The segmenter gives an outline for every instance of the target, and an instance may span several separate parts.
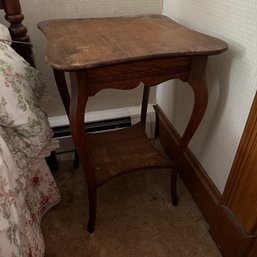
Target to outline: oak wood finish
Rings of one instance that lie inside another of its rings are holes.
[[[83,167],[86,175],[89,192],[89,220],[88,231],[93,232],[95,226],[96,204],[96,187],[112,177],[130,170],[136,170],[144,167],[172,167],[171,178],[171,191],[172,201],[174,205],[178,204],[176,189],[177,170],[181,156],[202,119],[207,103],[207,90],[205,80],[205,70],[208,56],[224,52],[227,48],[227,44],[222,41],[185,28],[166,17],[161,15],[144,15],[144,16],[110,18],[64,20],[57,20],[41,22],[38,26],[46,36],[48,40],[48,46],[46,56],[47,63],[53,68],[57,82],[58,88],[68,114],[73,138]],[[189,83],[194,93],[195,103],[191,117],[180,144],[174,156],[170,156],[171,162],[167,162],[148,142],[142,128],[146,118],[146,104],[150,87],[170,79],[179,79]],[[145,84],[141,119],[142,123],[126,131],[110,133],[103,135],[86,136],[84,130],[84,112],[88,97],[93,96],[102,89],[113,88],[127,90],[135,87],[141,82]],[[71,96],[69,105],[66,84],[63,80],[65,71],[70,72],[71,82]],[[110,152],[112,149],[117,152],[113,156]],[[101,169],[101,175],[96,173]],[[108,167],[108,172],[103,170]]]
[[[20,1],[18,0],[1,0],[0,3],[0,9],[4,9],[6,16],[5,14],[5,18],[10,24],[9,29],[12,39],[12,40],[21,42],[30,43],[30,41],[29,37],[27,33],[27,29],[22,23],[24,16],[21,12],[21,8]],[[35,66],[35,64],[33,58],[32,49],[32,45],[28,44],[12,43],[12,47],[27,61],[33,66]]]
[[[227,44],[222,41],[188,29],[180,25],[169,18],[162,15],[139,15],[141,16],[129,17],[103,18],[89,19],[55,20],[47,21],[39,23],[38,27],[46,34],[49,44],[46,55],[48,64],[53,68],[67,71],[76,70],[80,70],[139,60],[150,60],[161,57],[190,56],[203,55],[207,56],[221,53],[227,49]]]
[[[213,228],[211,232],[224,249],[224,256],[227,257],[233,256],[238,257],[246,257],[253,243],[253,248],[248,256],[256,256],[257,252],[253,253],[254,249],[256,249],[257,223],[257,176],[256,178],[257,161],[256,157],[257,151],[257,94],[255,98],[239,145],[224,192],[221,202],[221,206],[223,210],[219,213],[217,226]],[[235,237],[234,228],[230,226],[229,220],[236,220],[239,225],[238,225],[237,231],[241,231],[239,236]]]
[[[135,125],[121,130],[101,133],[89,134],[87,137],[93,162],[95,166],[95,175],[96,185],[98,186],[115,176],[125,173],[146,168],[170,168],[172,165],[169,159],[159,154],[147,138],[144,131],[143,123],[139,123]]]
[[[257,230],[257,175],[256,177],[257,162],[256,158],[257,154],[257,95],[256,95],[245,127],[244,132],[239,145],[238,149],[224,193],[223,199],[223,203],[231,208],[231,209],[237,218],[244,227],[247,234],[254,234]]]
[[[142,98],[141,115],[140,120],[143,124],[144,128],[146,126],[146,122],[147,110],[148,103],[150,91],[150,87],[148,87],[144,85],[143,98]]]
[[[256,257],[257,249],[257,240],[255,237],[255,240],[252,246],[251,247],[249,254],[248,253],[247,257]]]
[[[248,235],[245,231],[242,225],[228,206],[224,205],[221,200],[216,212],[216,222],[213,227],[210,227],[210,232],[212,236],[216,242],[222,253],[224,257],[246,257],[249,249],[254,239],[254,235]]]

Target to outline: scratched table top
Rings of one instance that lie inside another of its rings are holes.
[[[46,58],[47,63],[53,68],[67,71],[87,69],[109,65],[134,61],[166,57],[181,56],[206,55],[215,55],[223,52],[228,48],[227,44],[223,41],[189,29],[178,24],[168,17],[161,15],[141,15],[132,17],[128,16],[109,18],[73,19],[43,21],[37,25],[47,37],[48,43]]]

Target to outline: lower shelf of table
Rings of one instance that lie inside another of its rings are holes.
[[[111,178],[118,175],[132,171],[148,168],[168,168],[172,166],[171,161],[157,150],[153,146],[146,136],[142,122],[128,128],[112,131],[102,133],[90,134],[87,135],[87,140],[88,142],[92,160],[94,165],[95,171],[96,184],[100,185]]]

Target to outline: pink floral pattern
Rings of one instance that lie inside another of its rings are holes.
[[[42,110],[42,101],[45,91],[45,86],[38,71],[29,66],[9,45],[0,42],[0,257],[43,257],[45,248],[43,236],[40,227],[41,218],[48,209],[60,201],[60,197],[59,192],[51,173],[44,159],[50,152],[56,148],[57,144],[53,138],[53,134],[46,115]]]

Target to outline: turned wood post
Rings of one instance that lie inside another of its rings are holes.
[[[25,42],[29,43],[30,41],[29,37],[27,33],[27,29],[22,23],[24,16],[21,12],[21,8],[19,0],[4,0],[3,3],[3,7],[6,13],[5,18],[10,24],[9,26],[9,30],[12,38],[12,40],[16,41]],[[24,57],[25,60],[29,62],[32,66],[36,66],[34,64],[32,50],[32,45],[28,44],[24,44],[12,43],[12,47],[17,51],[17,53]]]

